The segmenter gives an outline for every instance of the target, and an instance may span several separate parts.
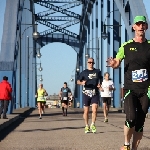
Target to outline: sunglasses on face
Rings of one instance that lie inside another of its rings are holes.
[[[137,22],[136,25],[139,26],[142,24],[142,25],[146,25],[146,23],[144,22]]]
[[[87,62],[90,64],[94,64],[94,62]]]

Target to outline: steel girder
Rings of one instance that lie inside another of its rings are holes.
[[[74,0],[34,0],[35,3],[41,1],[41,2],[52,3],[72,3],[76,1]],[[83,1],[81,0],[76,0],[79,1]]]
[[[146,10],[144,5],[143,0],[126,0],[125,2],[122,0],[114,0],[118,8],[124,22],[128,35],[129,39],[133,38],[133,32],[131,32],[132,25],[133,21],[133,18],[138,15],[142,15],[146,16],[149,26],[150,24],[150,23],[148,19],[148,14],[147,16]],[[150,29],[148,29],[146,36],[149,40],[150,38],[150,34],[147,33],[150,33]]]
[[[80,41],[80,50],[79,57],[82,56],[84,46],[87,39],[86,38],[87,34],[86,31],[87,33],[88,21],[88,13],[92,13],[91,12],[93,6],[93,2],[94,4],[95,0],[85,0],[83,4],[82,11],[82,13],[80,23],[80,33],[79,37]]]
[[[79,22],[81,21],[77,19],[74,19],[74,17],[60,16],[41,16],[36,18],[38,21],[38,19],[41,20],[54,21],[70,21],[68,22],[76,20]]]
[[[52,4],[49,3],[53,1],[45,0],[35,0],[34,2],[41,5],[41,6],[45,6],[46,8],[50,8],[50,10],[42,12],[35,14],[35,18],[37,22],[51,28],[52,29],[46,30],[40,33],[41,37],[38,40],[38,46],[40,43],[40,47],[45,46],[45,44],[49,44],[48,43],[44,41],[49,41],[49,43],[54,42],[61,42],[61,40],[52,38],[52,39],[49,37],[54,37],[57,35],[53,32],[60,32],[64,34],[66,36],[62,36],[60,37],[65,38],[67,39],[63,39],[64,43],[68,44],[72,44],[69,46],[72,46],[77,53],[79,53],[79,38],[78,34],[77,34],[65,29],[66,28],[76,24],[80,22],[81,15],[80,17],[80,15],[73,12],[66,10],[68,9],[77,6],[81,5],[83,3],[80,1],[62,1],[65,2],[69,2],[69,4],[67,4],[60,6],[56,6]],[[49,21],[55,21],[69,21],[65,23],[60,25],[58,25],[53,24]],[[68,16],[48,16],[57,12],[62,12],[60,13],[64,14]],[[66,42],[64,41],[69,41],[68,40],[73,42]],[[60,3],[61,3],[61,1],[57,1]],[[49,40],[46,39],[50,38]],[[72,43],[75,42],[74,44]],[[56,1],[55,2],[56,4]]]
[[[45,30],[45,31],[40,33],[41,36],[43,36],[51,34],[57,31],[63,32],[63,33],[71,36],[72,37],[78,38],[78,35],[74,33],[69,31],[70,30],[64,30],[65,28],[78,23],[80,22],[77,20],[72,20],[74,21],[67,22],[61,25],[57,26],[56,25],[51,27],[53,28],[51,29]],[[39,22],[41,22],[40,20]],[[50,23],[49,25],[51,25]]]
[[[52,5],[54,4],[47,3],[40,1],[36,2],[38,4],[40,4],[40,5],[50,9],[52,9],[57,12],[59,12],[68,16],[73,17],[77,19],[80,19],[80,15],[75,13],[62,8],[58,6]]]
[[[79,1],[75,1],[75,2],[63,5],[59,7],[61,10],[66,10],[72,8],[73,8],[82,4],[83,3]],[[38,13],[37,15],[38,17],[43,16],[47,16],[55,13],[57,12],[52,9],[50,9],[50,10]]]
[[[79,36],[77,34],[63,28],[61,26],[55,25],[51,23],[44,20],[40,20],[36,21],[42,24],[45,25],[46,25],[46,26],[51,28],[54,29],[53,31],[51,30],[49,30],[49,32],[47,30],[46,35],[47,33],[50,34],[48,33],[53,33],[54,31],[55,30],[55,31],[59,31],[72,37],[76,38]]]

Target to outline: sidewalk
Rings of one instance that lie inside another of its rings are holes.
[[[5,128],[12,124],[12,123],[16,121],[21,117],[25,117],[31,113],[34,109],[29,107],[25,107],[27,108],[22,108],[14,110],[12,114],[9,114],[7,115],[8,119],[0,119],[0,131]]]
[[[50,109],[46,108],[46,114],[43,115],[42,119],[38,119],[39,115],[37,109],[32,112],[24,121],[9,134],[0,142],[0,150],[58,150],[109,150],[107,149],[115,150],[119,150],[122,145],[123,145],[124,141],[123,131],[123,127],[125,119],[125,114],[116,112],[114,111],[110,112],[109,117],[109,123],[104,123],[103,121],[104,119],[100,109],[97,116],[97,120],[96,124],[97,128],[97,133],[95,134],[91,133],[87,134],[84,133],[84,128],[83,113],[82,109],[68,109],[68,116],[62,116],[61,108],[54,108]],[[144,131],[144,136],[139,148],[139,150],[150,150],[150,129],[149,127],[150,123],[150,119],[146,117],[146,121]],[[91,122],[91,113],[90,115],[90,124]]]

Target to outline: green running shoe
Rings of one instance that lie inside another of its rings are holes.
[[[90,128],[92,131],[92,133],[96,133],[96,126],[94,124],[90,126]]]
[[[86,126],[85,129],[85,133],[89,133],[90,131],[90,130],[89,126]]]

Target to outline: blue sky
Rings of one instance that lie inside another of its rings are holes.
[[[43,69],[43,71],[41,72],[38,71],[38,75],[41,75],[42,73],[43,78],[43,83],[45,88],[49,94],[53,94],[55,93],[57,94],[62,86],[64,81],[68,82],[69,85],[72,90],[73,88],[73,83],[69,80],[73,77],[74,77],[76,61],[76,52],[69,46],[65,44],[61,43],[51,43],[41,49],[42,56],[41,59],[37,59],[37,62],[41,62]],[[0,6],[0,20],[2,20],[0,23],[0,42],[2,37],[3,27],[4,13],[5,3],[1,3]],[[78,24],[68,28],[67,29],[78,34],[79,32],[79,24]],[[145,6],[148,14],[150,14],[150,3],[149,2],[150,0],[144,0],[142,1],[146,4]],[[36,5],[36,13],[41,12],[46,10],[45,8],[40,6],[41,5]],[[69,10],[74,12],[77,13],[81,14],[81,7],[79,6]],[[47,30],[48,28],[42,25],[38,25],[38,31],[41,32]],[[59,25],[61,23],[65,23],[63,22],[55,22],[55,24]],[[60,13],[56,13],[56,15],[61,15]],[[148,15],[150,21],[150,15],[149,16]],[[40,82],[38,79],[38,83],[40,83]],[[41,77],[37,78],[40,79],[40,78]],[[1,46],[0,48],[1,50]]]

